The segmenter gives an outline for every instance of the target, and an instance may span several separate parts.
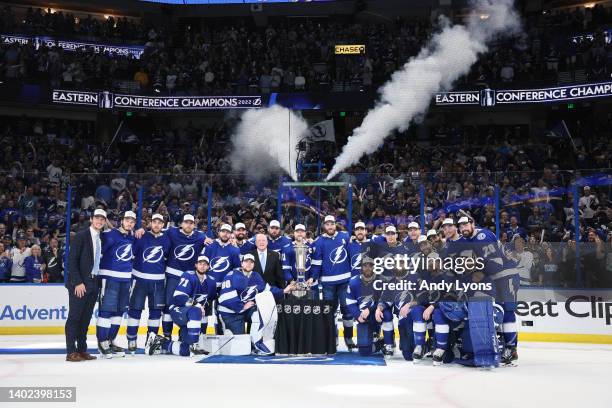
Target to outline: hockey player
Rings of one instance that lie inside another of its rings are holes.
[[[351,268],[351,276],[358,276],[361,272],[361,261],[364,254],[369,248],[370,239],[367,238],[367,230],[364,222],[357,222],[354,227],[354,237],[348,245],[348,253],[350,258]]]
[[[351,276],[351,267],[347,249],[350,238],[346,232],[336,230],[336,222],[333,216],[329,215],[324,218],[323,233],[313,242],[313,255],[311,263],[312,275],[313,280],[318,280],[321,282],[324,300],[333,300],[339,305],[342,315],[344,331],[344,339],[348,349],[354,349],[356,346],[353,340],[353,318],[346,307],[346,293],[349,280]]]
[[[236,335],[245,334],[245,325],[248,321],[253,325],[259,325],[259,320],[254,318],[257,311],[257,306],[255,302],[255,298],[257,294],[265,291],[270,291],[275,298],[281,298],[284,293],[288,293],[295,288],[293,285],[288,285],[284,290],[267,284],[259,273],[253,271],[255,264],[255,257],[251,254],[244,254],[241,264],[241,267],[230,272],[226,275],[221,286],[218,309],[222,324],[224,333],[230,333]],[[262,354],[271,354],[272,351],[267,348],[261,340],[256,342],[253,345],[258,352]]]
[[[419,252],[418,239],[421,234],[421,230],[419,224],[413,221],[408,224],[408,235],[404,239],[404,243],[407,250],[410,255]]]
[[[133,256],[132,247],[134,240],[133,230],[136,220],[136,213],[127,210],[122,217],[120,227],[107,229],[101,233],[102,253],[100,264],[101,289],[99,303],[99,312],[96,327],[99,353],[110,359],[115,355],[125,357],[124,349],[115,343],[124,312],[127,311],[129,303],[133,264]]]
[[[127,329],[128,349],[130,353],[135,354],[137,346],[137,337],[142,311],[147,300],[148,302],[148,324],[147,337],[152,333],[157,335],[165,302],[165,273],[166,262],[171,244],[169,237],[162,230],[164,226],[164,217],[160,214],[153,214],[151,221],[151,229],[140,238],[135,240],[133,247],[134,257],[132,275],[134,280],[131,293],[128,314],[128,325]]]
[[[444,242],[438,234],[438,233],[435,229],[432,229],[428,230],[426,235],[427,239],[431,244],[434,250],[439,253],[444,243]]]
[[[183,356],[188,356],[206,353],[197,346],[201,329],[201,323],[209,312],[212,301],[216,298],[217,288],[216,281],[208,274],[210,263],[206,256],[200,254],[195,265],[195,272],[184,272],[173,294],[173,298],[169,309],[173,322],[179,326],[179,341],[174,341],[158,335],[148,337],[144,353],[149,355],[160,354],[171,354]]]
[[[375,313],[380,299],[381,290],[376,288],[375,281],[382,283],[380,277],[375,275],[373,268],[374,262],[371,258],[364,256],[361,263],[361,271],[360,275],[354,276],[350,279],[347,289],[346,301],[348,309],[357,322],[357,345],[360,355],[367,356],[382,350],[385,355],[393,355],[393,315],[390,309],[384,310],[382,318]],[[383,330],[383,339],[378,339],[381,327]]]
[[[516,262],[507,259],[504,255],[499,242],[493,232],[485,228],[475,228],[473,221],[467,217],[461,217],[458,222],[461,234],[470,243],[476,257],[481,258],[484,263],[484,271],[472,273],[473,280],[485,282],[490,279],[494,282],[495,293],[493,295],[498,303],[503,307],[504,311],[502,330],[504,341],[504,349],[501,360],[503,364],[509,364],[518,359],[517,346],[516,300],[519,278],[516,267]]]
[[[287,251],[283,266],[288,266],[288,268],[283,268],[285,280],[288,282],[292,282],[297,280],[297,274],[295,254],[295,244],[302,244],[307,246],[307,251],[305,261],[305,283],[311,288],[312,292],[311,294],[317,298],[316,294],[314,290],[317,286],[318,282],[314,281],[311,274],[312,244],[307,241],[306,234],[306,227],[302,224],[297,224],[294,229],[294,240],[289,250]]]
[[[440,252],[441,256],[446,257],[452,258],[460,256],[462,250],[467,249],[466,242],[462,235],[459,234],[457,226],[452,218],[445,218],[442,223],[441,227],[444,234],[445,240],[444,244]]]
[[[269,222],[268,231],[268,249],[279,253],[283,269],[284,274],[285,276],[291,273],[291,267],[284,262],[286,258],[288,253],[292,248],[292,243],[289,238],[282,234],[280,223],[278,220],[273,220]]]
[[[247,232],[246,227],[244,223],[239,222],[234,225],[235,231],[234,235],[235,241],[235,245],[239,248],[241,257],[247,253],[251,252],[252,250],[256,248],[254,241],[247,238]]]
[[[421,361],[425,353],[425,332],[427,323],[433,323],[433,328],[430,332],[430,339],[435,338],[436,347],[432,354],[433,365],[440,365],[444,360],[445,354],[448,349],[449,321],[440,311],[437,305],[440,299],[445,298],[443,290],[416,290],[415,300],[417,304],[412,307],[411,314],[413,325],[415,348],[412,359],[416,362]],[[422,253],[426,260],[425,267],[419,271],[419,281],[429,284],[454,283],[454,277],[452,273],[446,273],[442,268],[442,260],[434,249],[432,243],[424,236],[420,236],[418,242]]]
[[[240,249],[230,243],[230,238],[233,228],[228,224],[223,224],[218,231],[218,238],[209,244],[204,246],[202,253],[210,259],[210,270],[209,274],[215,279],[219,288],[225,276],[229,271],[240,267]]]
[[[379,319],[382,319],[389,310],[398,317],[398,329],[400,340],[399,347],[405,360],[412,361],[412,356],[414,348],[413,324],[411,314],[411,309],[416,303],[414,300],[414,290],[408,285],[416,283],[416,274],[410,273],[410,269],[395,268],[393,277],[388,283],[394,285],[392,289],[383,290],[379,304],[377,306],[376,313]]]

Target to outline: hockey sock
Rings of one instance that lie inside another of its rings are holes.
[[[139,325],[142,312],[141,310],[134,310],[130,309],[128,312],[127,335],[127,340],[136,340],[138,332]]]
[[[502,329],[504,337],[505,345],[509,347],[516,347],[517,343],[517,329],[516,316],[514,311],[505,311],[504,314]]]
[[[121,323],[122,319],[122,315],[120,313],[119,315],[115,314],[110,318],[111,324],[111,326],[109,332],[109,340],[114,341],[117,336]]]
[[[343,336],[344,334],[344,338],[352,338],[354,334],[353,329],[353,320],[343,320],[343,325],[344,331]]]
[[[156,334],[157,334],[159,330],[160,320],[162,313],[163,312],[159,309],[153,309],[149,310],[149,315],[147,324],[148,326],[148,332],[152,332]]]
[[[200,309],[196,307],[193,307],[188,310],[187,315],[189,319],[187,323],[187,331],[185,339],[189,344],[193,344],[198,342],[199,336],[201,330],[202,322],[202,313]]]
[[[173,321],[171,315],[168,313],[164,313],[162,319],[162,325],[163,335],[166,337],[170,337],[172,333],[173,325]]]
[[[384,344],[393,344],[394,342],[394,331],[393,322],[383,322],[381,326],[383,332],[383,336]]]
[[[109,312],[100,311],[98,317],[96,325],[96,335],[98,342],[103,342],[109,338],[109,332],[111,325],[110,319],[113,313]]]
[[[449,327],[448,323],[443,314],[439,309],[435,309],[433,313],[433,319],[435,330],[435,334],[436,348],[447,349],[448,347],[448,340],[450,327]]]

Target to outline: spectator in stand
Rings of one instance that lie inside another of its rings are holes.
[[[4,243],[0,243],[0,283],[6,283],[10,281],[12,268],[12,263],[9,251],[5,249]]]
[[[48,282],[44,274],[45,269],[44,258],[43,260],[41,249],[39,245],[33,245],[31,248],[31,255],[24,259],[24,265],[26,282],[31,283],[37,283]]]
[[[11,277],[10,281],[16,283],[21,283],[26,282],[25,259],[31,255],[31,248],[26,246],[27,242],[24,234],[19,234],[17,237],[17,246],[13,248],[10,253],[12,264]]]

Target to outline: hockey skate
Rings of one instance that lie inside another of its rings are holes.
[[[136,353],[137,349],[137,341],[135,340],[129,340],[128,343],[128,350],[129,352],[133,357]]]
[[[209,354],[207,351],[201,348],[200,349],[199,343],[195,343],[190,345],[190,351],[192,355],[205,355]]]
[[[100,354],[108,359],[112,359],[113,355],[110,345],[110,341],[108,340],[104,340],[106,341],[98,342],[98,349]]]
[[[389,357],[394,355],[394,348],[392,344],[384,344],[382,350],[384,356],[389,356]]]
[[[412,356],[414,363],[417,364],[421,362],[424,356],[424,351],[423,346],[418,345],[416,346],[415,347]]]
[[[503,350],[501,358],[501,365],[510,367],[518,365],[515,363],[518,359],[518,355],[516,347],[508,347]]]
[[[345,337],[344,339],[347,349],[349,352],[358,348],[356,344],[354,342],[352,337]]]
[[[162,354],[162,349],[163,345],[166,340],[163,336],[155,335],[150,335],[147,339],[145,346],[145,355],[157,355]]]
[[[445,350],[440,348],[436,348],[433,352],[432,355],[432,359],[434,367],[435,366],[439,366],[443,364],[444,362]]]
[[[254,354],[265,356],[273,355],[275,353],[269,349],[264,343],[261,339],[259,341],[253,344],[252,349]]]
[[[125,357],[125,349],[117,345],[113,342],[111,342],[110,347],[113,356],[120,357]]]

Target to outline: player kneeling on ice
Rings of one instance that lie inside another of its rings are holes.
[[[207,256],[199,256],[195,265],[195,272],[184,272],[174,292],[172,301],[169,310],[174,323],[179,326],[179,341],[172,341],[162,336],[157,335],[148,337],[144,352],[149,355],[160,354],[171,354],[183,356],[207,354],[198,344],[202,323],[210,313],[210,306],[216,297],[216,281],[207,274],[210,267],[210,262]]]
[[[276,323],[276,305],[273,298],[282,298],[284,293],[288,293],[294,289],[295,285],[288,285],[284,290],[266,283],[260,274],[254,271],[255,259],[252,254],[245,254],[242,260],[240,268],[235,269],[227,274],[222,283],[218,303],[218,309],[225,335],[240,335],[245,334],[245,323],[250,322],[251,326],[250,334],[253,347],[257,354],[274,354],[274,331]]]
[[[379,303],[381,291],[374,283],[378,279],[380,282],[380,277],[375,275],[373,270],[374,262],[370,257],[364,257],[361,262],[361,274],[350,279],[347,290],[346,301],[347,307],[357,322],[357,345],[360,356],[368,356],[374,353],[382,351],[386,355],[393,355],[393,315],[390,309],[386,309],[380,313],[376,313],[378,303]],[[379,337],[381,326],[383,330],[383,339]]]

